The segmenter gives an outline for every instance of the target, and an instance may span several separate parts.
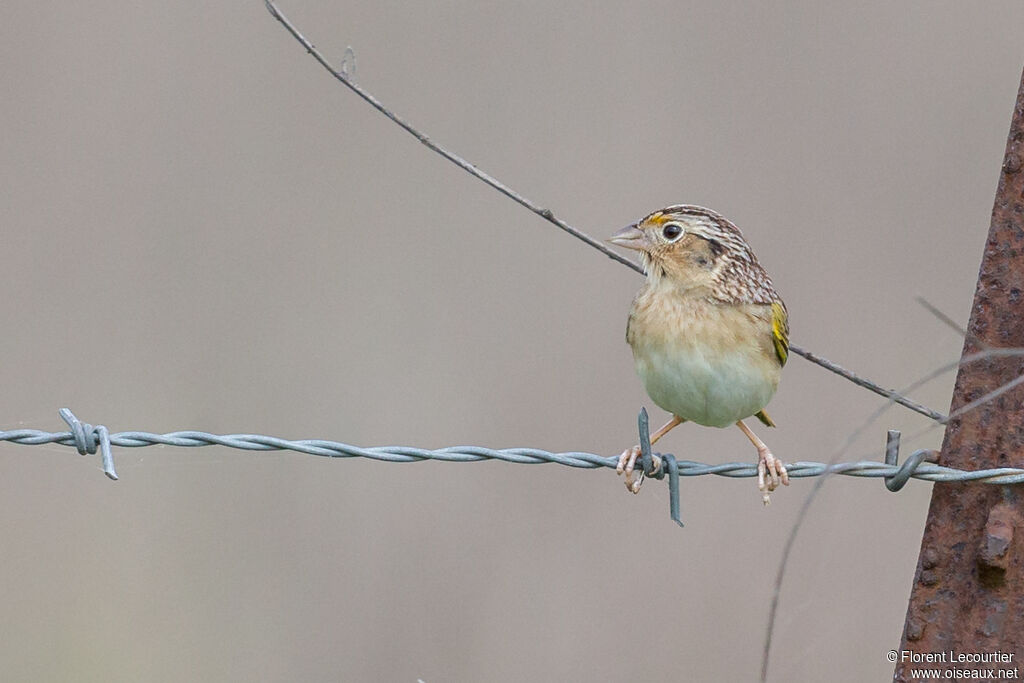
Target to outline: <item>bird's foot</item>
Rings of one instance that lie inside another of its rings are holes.
[[[616,469],[617,474],[621,475],[625,474],[625,485],[628,491],[637,495],[641,487],[645,476],[645,474],[642,468],[638,470],[636,468],[637,459],[641,457],[642,451],[640,446],[634,446],[624,451],[620,456]],[[657,472],[661,465],[661,460],[659,456],[652,454],[653,462],[653,471]]]
[[[767,448],[759,449],[758,474],[758,487],[761,492],[764,506],[770,504],[770,494],[781,484],[789,486],[789,477],[785,467]]]

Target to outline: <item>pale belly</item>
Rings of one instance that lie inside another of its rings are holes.
[[[771,347],[770,328],[763,334],[752,309],[737,308],[717,309],[712,316],[706,303],[677,299],[662,300],[655,305],[662,307],[660,321],[671,320],[674,324],[651,325],[652,302],[641,297],[634,308],[630,339],[636,370],[652,400],[661,408],[683,419],[707,426],[725,427],[755,414],[767,405],[777,389],[781,368]],[[664,316],[665,308],[671,308],[671,315]]]
[[[761,362],[741,356],[709,358],[699,353],[665,353],[664,349],[645,348],[641,354],[635,354],[635,366],[648,394],[659,407],[681,418],[706,426],[724,427],[755,414],[766,406],[777,389],[777,375],[766,377]]]

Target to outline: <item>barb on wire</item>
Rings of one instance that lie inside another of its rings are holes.
[[[23,445],[56,444],[75,447],[79,452],[93,454],[99,449],[102,455],[104,472],[112,479],[116,479],[111,446],[135,448],[159,445],[182,447],[202,447],[216,445],[251,451],[291,451],[323,457],[362,457],[381,461],[401,463],[435,460],[451,462],[474,462],[491,459],[520,464],[554,463],[581,469],[615,468],[619,458],[584,452],[551,452],[534,448],[495,449],[479,446],[455,446],[438,449],[425,449],[408,446],[361,447],[334,441],[318,439],[291,440],[256,434],[235,434],[219,435],[198,431],[180,431],[162,434],[139,431],[111,433],[103,426],[94,427],[80,422],[69,409],[63,408],[60,414],[72,431],[52,432],[30,429],[0,431],[0,440]],[[1006,468],[966,471],[925,462],[931,450],[916,451],[902,466],[897,464],[898,432],[887,441],[885,462],[863,461],[833,464],[801,461],[785,464],[791,478],[816,477],[829,474],[886,479],[890,490],[899,490],[910,477],[935,482],[974,482],[1003,485],[1024,483],[1024,469]],[[678,477],[713,475],[734,478],[757,477],[757,465],[739,462],[712,464],[676,459],[669,454],[652,454],[649,462],[645,464],[645,475],[659,479],[669,475],[671,513],[674,520],[681,524],[678,512]],[[646,451],[650,453],[649,437],[644,439],[646,411],[641,411],[638,421],[642,446],[646,441]]]
[[[113,480],[118,479],[114,466],[110,436],[107,428],[101,425],[95,426],[80,422],[68,408],[61,408],[59,412],[60,417],[67,423],[71,431],[61,443],[75,446],[80,455],[95,454],[98,446],[101,453],[103,469],[106,475]]]
[[[431,150],[529,210],[612,259],[643,275],[643,270],[638,264],[622,256],[602,243],[557,217],[551,210],[540,206],[456,154],[441,146],[386,107],[373,95],[353,81],[344,61],[341,68],[334,67],[326,58],[277,7],[273,0],[265,0],[266,9],[332,76]],[[858,385],[938,422],[942,422],[946,416],[850,371],[827,359],[795,345],[790,345],[790,351]]]
[[[663,479],[667,471],[669,475],[669,488],[670,516],[680,527],[684,527],[680,514],[679,491],[679,474],[678,463],[672,454],[652,453],[649,432],[649,419],[646,408],[641,408],[638,418],[639,443],[641,448],[641,482],[646,475],[656,479]]]

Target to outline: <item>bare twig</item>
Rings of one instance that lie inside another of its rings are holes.
[[[643,275],[643,270],[639,265],[615,252],[602,243],[555,216],[550,209],[543,208],[456,154],[437,144],[424,134],[386,107],[373,95],[355,83],[346,72],[333,66],[319,50],[285,17],[271,0],[265,0],[266,8],[318,62],[336,79],[384,115],[433,151],[529,210],[612,259]],[[945,416],[865,378],[861,377],[831,361],[795,345],[790,345],[790,351],[858,385],[936,421],[942,421]]]
[[[936,318],[958,333],[963,338],[971,338],[971,340],[976,342],[977,340],[973,338],[973,335],[969,335],[968,331],[939,309],[922,296],[917,296],[916,301]],[[987,348],[987,345],[980,345],[984,348]]]

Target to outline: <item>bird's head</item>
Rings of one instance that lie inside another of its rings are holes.
[[[749,271],[752,267],[760,271],[757,261],[738,228],[719,214],[706,208],[689,205],[675,205],[652,213],[639,221],[620,230],[607,240],[611,243],[640,252],[645,272],[654,282],[668,277],[674,285],[687,290],[705,288],[717,294],[737,272]]]

